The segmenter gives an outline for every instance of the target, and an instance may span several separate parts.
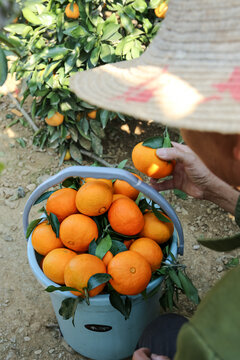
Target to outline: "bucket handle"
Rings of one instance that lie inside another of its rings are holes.
[[[143,193],[146,196],[151,199],[161,207],[164,211],[171,219],[173,223],[178,234],[179,241],[178,250],[178,255],[183,255],[184,245],[184,241],[183,230],[179,219],[171,205],[167,201],[167,200],[153,188],[149,185],[145,183],[129,172],[125,170],[116,168],[97,167],[89,166],[73,166],[64,169],[49,178],[37,187],[32,193],[26,203],[23,214],[23,230],[26,237],[27,228],[29,223],[29,215],[31,208],[34,204],[37,199],[46,191],[51,187],[58,184],[62,182],[69,177],[75,176],[112,179],[118,179],[126,181],[132,186]]]

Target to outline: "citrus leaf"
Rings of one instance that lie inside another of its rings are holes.
[[[167,148],[172,147],[171,141],[169,135],[167,128],[166,126],[164,133],[164,135],[163,148]]]
[[[164,138],[162,136],[158,136],[156,137],[152,137],[145,140],[142,145],[148,147],[155,149],[162,148],[163,146]]]
[[[30,9],[26,8],[25,8],[21,10],[23,11],[22,12],[24,17],[28,22],[33,24],[36,25],[41,25],[41,21],[38,16],[33,13]]]
[[[188,195],[184,192],[178,189],[174,189],[173,193],[174,191],[174,193],[177,197],[183,199],[181,200],[186,200],[188,197]]]
[[[36,219],[34,220],[28,225],[26,233],[26,238],[29,238],[30,235],[34,229],[42,220],[42,218],[38,218],[40,219]]]
[[[100,56],[101,60],[105,63],[113,62],[115,56],[114,49],[113,47],[108,44],[101,44]]]
[[[125,159],[123,160],[118,164],[117,168],[122,169],[125,167],[128,160],[129,159]]]
[[[104,273],[98,273],[93,275],[89,278],[87,286],[87,290],[89,291],[93,289],[102,284],[107,282],[112,278],[111,275]]]
[[[95,255],[96,250],[97,246],[97,244],[94,238],[89,245],[88,252],[89,254],[94,255]]]
[[[63,318],[65,320],[72,318],[72,323],[74,327],[75,325],[74,320],[77,307],[79,303],[80,302],[84,300],[80,297],[76,297],[78,298],[67,298],[62,301],[61,306],[59,309],[59,313]]]
[[[163,222],[164,222],[168,223],[172,221],[170,220],[165,216],[157,209],[155,207],[153,202],[152,206],[152,210],[154,214],[157,218],[159,220]]]
[[[135,0],[132,5],[134,9],[140,12],[141,13],[142,13],[147,9],[147,5],[146,1],[142,0]]]
[[[103,139],[105,137],[105,133],[102,127],[101,126],[99,121],[95,120],[90,120],[90,126],[94,133],[101,139]]]
[[[228,236],[223,238],[210,238],[197,239],[198,242],[202,245],[208,248],[213,250],[222,252],[223,251],[230,251],[239,248],[240,240],[240,233],[237,234],[232,236]]]
[[[176,272],[173,268],[169,268],[169,276],[170,278],[173,282],[178,288],[182,289],[181,281],[180,280]]]
[[[120,18],[122,26],[125,28],[128,33],[131,33],[132,32],[134,28],[131,20],[128,16],[122,13],[121,15],[120,13]]]
[[[151,208],[150,204],[149,203],[144,197],[142,200],[141,198],[138,204],[138,206],[142,213],[144,213],[146,209],[147,210],[150,210]],[[139,194],[140,196],[140,193]]]
[[[91,136],[92,144],[92,148],[95,153],[100,156],[102,156],[103,152],[103,147],[101,143],[101,140],[94,134],[95,133],[91,131],[90,136]]]
[[[56,286],[58,287],[51,285],[49,286],[45,289],[43,289],[47,292],[61,291],[62,292],[70,291],[74,291],[81,292],[78,289],[70,287],[64,286]]]
[[[127,248],[123,242],[116,240],[112,240],[112,245],[110,249],[110,250],[114,256],[118,253],[121,252],[126,251],[127,249]]]
[[[178,273],[178,277],[180,280],[182,285],[183,291],[189,299],[190,300],[195,304],[199,304],[200,300],[198,293],[198,291],[195,287],[192,282],[188,277],[189,276],[185,275],[179,268]]]
[[[55,233],[57,238],[59,238],[59,232],[60,224],[58,219],[56,215],[50,212],[49,215],[49,221],[51,225],[53,230]]]
[[[74,160],[80,164],[82,163],[82,155],[80,150],[75,144],[71,143],[69,148],[71,156]]]
[[[111,249],[112,245],[112,240],[109,234],[107,236],[100,240],[100,241],[96,248],[95,254],[98,258],[102,259],[109,250]]]
[[[125,303],[123,300],[121,296],[121,295],[116,292],[111,292],[109,298],[111,305],[116,309],[124,316],[124,317],[126,321],[129,317],[131,312],[132,303],[130,298],[126,296],[125,301]]]
[[[119,24],[109,23],[105,24],[104,23],[103,31],[102,40],[107,40],[111,38],[112,36],[113,35],[119,30],[120,26]]]
[[[109,114],[110,114],[108,110],[100,110],[100,119],[102,126],[102,127],[104,130],[106,126],[109,118]]]
[[[45,200],[49,198],[50,195],[56,191],[57,190],[52,190],[54,191],[48,191],[44,193],[37,199],[33,205],[39,204],[40,203]]]

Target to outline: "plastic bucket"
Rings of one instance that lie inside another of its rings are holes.
[[[125,320],[122,314],[112,307],[109,300],[109,295],[102,294],[90,299],[90,307],[85,302],[79,303],[75,315],[75,326],[73,326],[71,319],[65,321],[59,314],[59,310],[62,301],[66,298],[75,296],[69,292],[64,292],[57,291],[50,294],[52,303],[58,322],[60,329],[65,340],[73,349],[82,355],[95,360],[118,360],[127,358],[133,353],[138,340],[145,327],[154,319],[158,316],[160,310],[159,301],[162,278],[151,281],[146,290],[149,294],[153,289],[158,288],[154,295],[145,300],[141,294],[135,296],[131,296],[132,302],[132,309],[129,319]],[[71,176],[91,177],[113,179],[117,178],[126,181],[139,190],[146,196],[151,199],[161,207],[173,221],[175,228],[171,245],[171,251],[176,258],[178,254],[183,254],[183,234],[180,222],[172,207],[160,194],[151,187],[138,179],[127,171],[119,169],[83,166],[75,166],[65,169],[47,180],[36,188],[29,198],[26,204],[23,215],[23,223],[25,235],[28,224],[28,217],[32,206],[42,193],[51,187],[61,182]],[[39,266],[37,259],[36,253],[33,249],[30,236],[28,240],[28,260],[31,268],[36,278],[45,288],[50,285],[58,286],[46,277]],[[169,257],[168,261],[172,261]]]

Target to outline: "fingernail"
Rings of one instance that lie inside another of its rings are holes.
[[[162,149],[157,149],[156,153],[158,157],[162,158],[163,159],[168,157],[167,152],[165,148],[160,148]]]

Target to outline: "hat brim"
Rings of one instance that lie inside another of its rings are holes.
[[[225,72],[216,64],[199,64],[195,64],[195,68],[186,68],[184,63],[156,65],[148,65],[141,56],[139,59],[104,65],[88,71],[77,73],[71,78],[70,87],[78,97],[98,107],[126,114],[142,120],[152,120],[173,127],[205,131],[225,133],[240,133],[240,123],[238,119],[240,115],[240,103],[233,100],[230,92],[222,94],[220,85],[225,83],[231,73]],[[208,77],[211,72],[211,78]]]

